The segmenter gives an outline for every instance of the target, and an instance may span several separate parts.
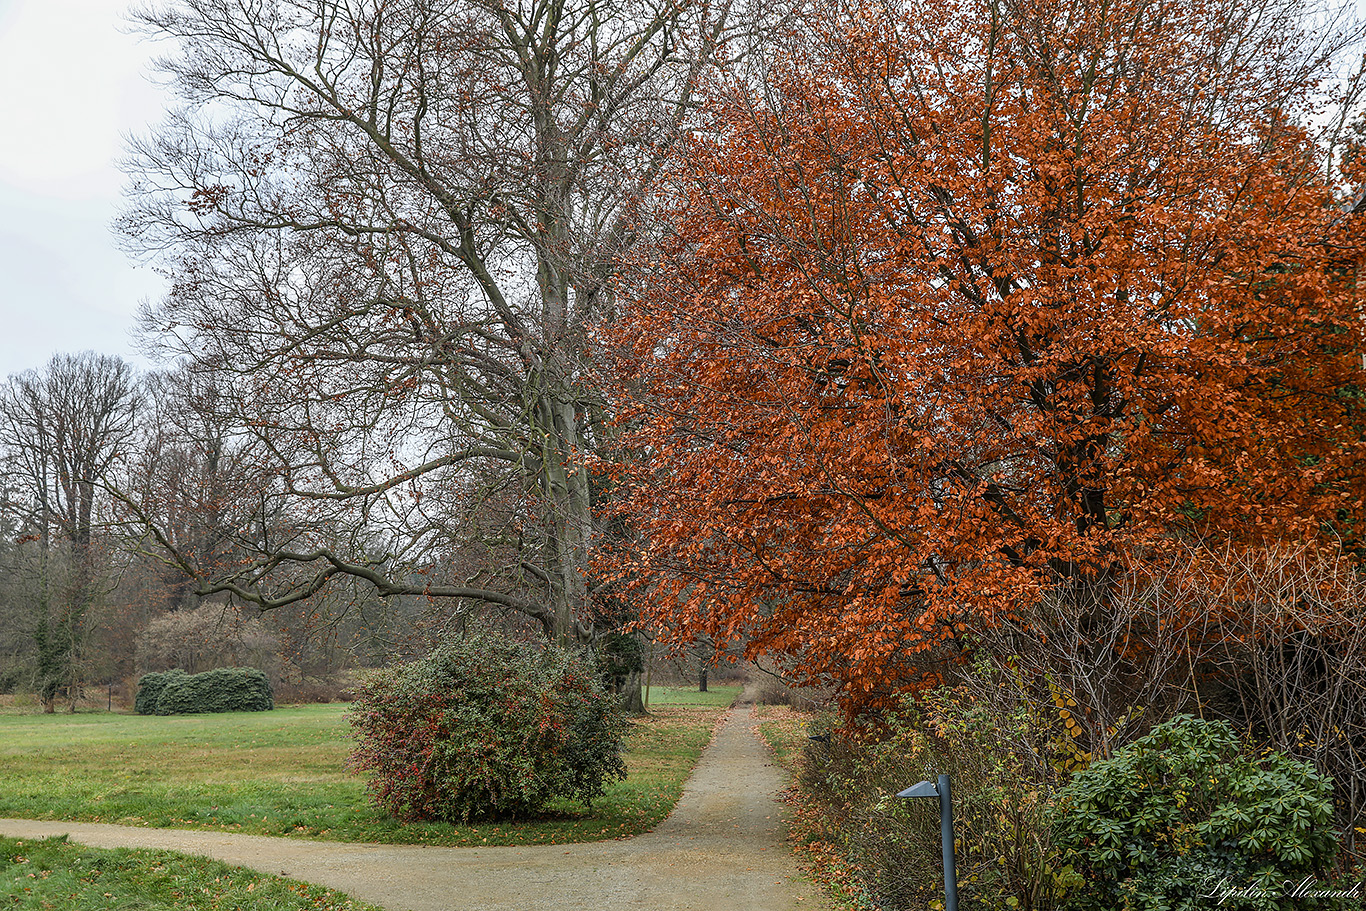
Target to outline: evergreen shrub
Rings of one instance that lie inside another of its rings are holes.
[[[137,693],[135,697],[135,711],[139,714],[156,714],[157,703],[163,690],[170,684],[188,676],[183,670],[176,669],[166,671],[144,674],[140,679]]]
[[[479,819],[525,817],[538,811],[552,798],[576,799],[590,805],[611,779],[625,778],[622,741],[627,727],[614,696],[602,688],[590,663],[557,649],[516,642],[484,632],[442,648],[421,661],[372,673],[365,681],[348,715],[358,742],[351,759],[352,768],[369,775],[368,788],[376,805],[402,820],[429,819],[462,822]]]
[[[191,675],[178,670],[143,676],[135,702],[135,708],[139,713],[164,715],[248,711],[268,711],[274,708],[273,691],[264,673],[253,668],[221,668]]]
[[[1329,871],[1335,852],[1330,780],[1307,764],[1273,751],[1248,756],[1230,725],[1185,715],[1172,720],[1076,774],[1058,794],[1057,840],[1086,883],[1068,895],[1067,911],[1193,911],[1214,907],[1269,911],[1337,907],[1334,901],[1296,893],[1297,887]]]

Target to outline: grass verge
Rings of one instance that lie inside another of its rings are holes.
[[[23,840],[0,838],[0,907],[33,911],[56,908],[65,911],[272,911],[381,911],[378,907],[321,887],[262,874],[200,858],[165,852],[138,850],[100,850],[69,843],[65,839]]]
[[[634,722],[627,744],[628,779],[611,784],[590,810],[570,802],[551,805],[542,817],[526,821],[459,826],[442,823],[399,824],[370,806],[361,780],[344,769],[351,742],[342,705],[287,706],[272,712],[163,717],[101,714],[0,716],[0,816],[106,822],[138,826],[202,829],[344,841],[458,846],[567,843],[625,837],[649,830],[670,812],[723,710],[733,701],[739,687],[719,687],[707,694],[654,687],[648,717]]]
[[[756,705],[755,714],[759,721],[759,733],[779,763],[791,774],[795,774],[797,763],[809,743],[808,724],[813,717],[812,713],[800,710],[784,705]]]
[[[792,776],[792,782],[783,794],[783,801],[789,806],[791,814],[789,842],[805,875],[824,891],[831,906],[842,911],[862,911],[873,906],[857,877],[857,870],[848,862],[835,842],[832,823],[803,789],[802,764],[823,761],[823,747],[810,740],[810,723],[818,719],[818,715],[783,705],[756,705],[760,734],[777,760]]]

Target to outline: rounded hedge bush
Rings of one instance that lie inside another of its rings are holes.
[[[535,813],[554,797],[576,799],[588,804],[602,793],[608,781],[626,776],[621,743],[627,727],[614,696],[602,689],[591,664],[561,650],[521,643],[485,632],[438,650],[424,660],[374,673],[365,680],[348,716],[357,739],[351,767],[369,775],[368,788],[377,806],[405,821],[424,819],[463,822],[480,819],[522,817]]]
[[[156,707],[161,694],[166,687],[172,683],[188,676],[185,671],[178,669],[173,669],[168,671],[149,673],[142,676],[139,681],[139,686],[135,699],[135,711],[139,714],[156,714]]]
[[[135,702],[135,708],[139,713],[160,715],[272,710],[274,706],[272,687],[263,672],[250,668],[221,668],[190,676],[179,670],[144,675]]]
[[[1180,716],[1080,772],[1060,791],[1055,833],[1060,847],[1072,858],[1086,885],[1069,895],[1064,907],[1072,911],[1195,911],[1215,907],[1283,911],[1334,906],[1330,903],[1295,895],[1293,887],[1329,870],[1335,853],[1330,781],[1308,765],[1272,751],[1249,757],[1228,724]]]

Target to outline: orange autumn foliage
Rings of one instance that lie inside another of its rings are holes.
[[[793,657],[808,678],[838,682],[856,702],[916,684],[925,650],[962,644],[965,635],[1055,587],[1095,600],[1179,536],[1211,535],[1249,542],[1317,536],[1330,520],[1350,526],[1361,515],[1360,444],[1345,391],[1361,385],[1361,324],[1355,267],[1366,252],[1363,219],[1346,211],[1323,176],[1323,152],[1308,128],[1330,95],[1325,61],[1302,53],[1308,26],[1292,17],[1251,25],[1246,1],[931,0],[917,5],[822,4],[773,47],[762,84],[738,77],[718,90],[675,183],[680,199],[672,242],[643,275],[632,296],[621,370],[635,407],[632,513],[643,542],[621,565],[648,601],[647,621],[679,639],[700,636]]]

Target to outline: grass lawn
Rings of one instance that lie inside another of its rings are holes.
[[[269,712],[182,716],[147,716],[106,714],[0,715],[0,817],[95,821],[153,827],[198,828],[345,841],[458,845],[561,843],[607,839],[642,833],[660,822],[675,803],[718,718],[735,697],[739,687],[716,687],[708,694],[654,686],[650,695],[650,717],[634,722],[627,744],[628,779],[611,784],[590,812],[575,802],[552,805],[544,817],[530,821],[457,826],[441,823],[399,824],[369,805],[362,780],[344,768],[352,744],[342,705],[292,706]]]
[[[63,909],[67,911],[174,911],[380,911],[378,907],[317,886],[270,876],[208,860],[166,852],[91,849],[58,839],[28,841],[0,838],[0,906],[9,909]]]

